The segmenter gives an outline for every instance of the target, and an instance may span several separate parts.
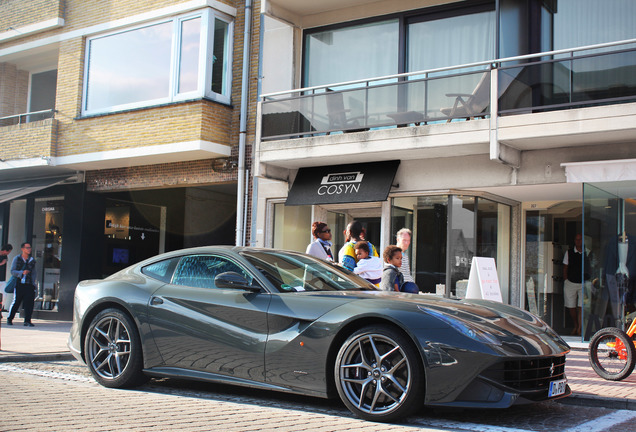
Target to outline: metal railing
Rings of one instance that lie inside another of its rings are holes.
[[[56,110],[52,109],[47,109],[49,110],[44,110],[24,113],[13,115],[8,116],[0,117],[0,126],[6,126],[33,122],[55,117]]]
[[[468,64],[304,88],[261,95],[261,140],[270,140],[425,124],[491,117],[491,101],[497,101],[496,116],[636,101],[636,39],[615,42],[499,59]]]

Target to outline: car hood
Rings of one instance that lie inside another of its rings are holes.
[[[433,295],[408,294],[379,291],[346,291],[342,292],[316,292],[309,295],[346,297],[353,302],[348,304],[369,311],[384,311],[394,317],[408,316],[406,324],[411,329],[437,328],[460,333],[479,342],[509,353],[527,354],[531,352],[541,355],[550,355],[568,352],[570,348],[565,341],[554,332],[545,322],[528,312],[517,307],[491,301],[474,299],[466,300],[448,299]]]

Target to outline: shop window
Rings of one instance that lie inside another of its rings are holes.
[[[231,46],[232,21],[219,15],[210,9],[161,21],[147,25],[87,39],[85,83],[82,113],[86,115],[111,112],[206,96],[224,103],[230,103]]]
[[[511,210],[510,206],[480,197],[461,195],[439,195],[437,196],[403,197],[393,199],[391,229],[391,241],[395,241],[395,233],[402,228],[410,228],[413,234],[408,254],[417,285],[422,292],[435,293],[441,291],[461,298],[465,296],[473,256],[494,258],[496,265],[503,301],[508,304],[509,298],[510,272],[510,230]]]
[[[274,222],[273,226],[272,247],[279,249],[291,250],[301,252],[305,252],[308,244],[312,241],[311,226],[311,206],[287,206],[283,203],[273,203],[273,212]]]
[[[126,267],[164,252],[165,242],[166,207],[111,199],[107,198],[104,219],[105,256],[103,270],[103,274],[109,275]]]

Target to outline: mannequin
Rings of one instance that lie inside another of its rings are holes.
[[[613,317],[614,325],[622,328],[623,306],[628,307],[628,312],[633,306],[633,298],[634,286],[636,282],[636,238],[624,231],[613,240],[609,242],[606,254],[605,269],[605,275],[607,283],[609,300]]]

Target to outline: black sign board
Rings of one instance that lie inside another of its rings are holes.
[[[341,165],[300,168],[286,200],[286,205],[307,205],[386,201],[400,162],[398,159],[390,161]]]

